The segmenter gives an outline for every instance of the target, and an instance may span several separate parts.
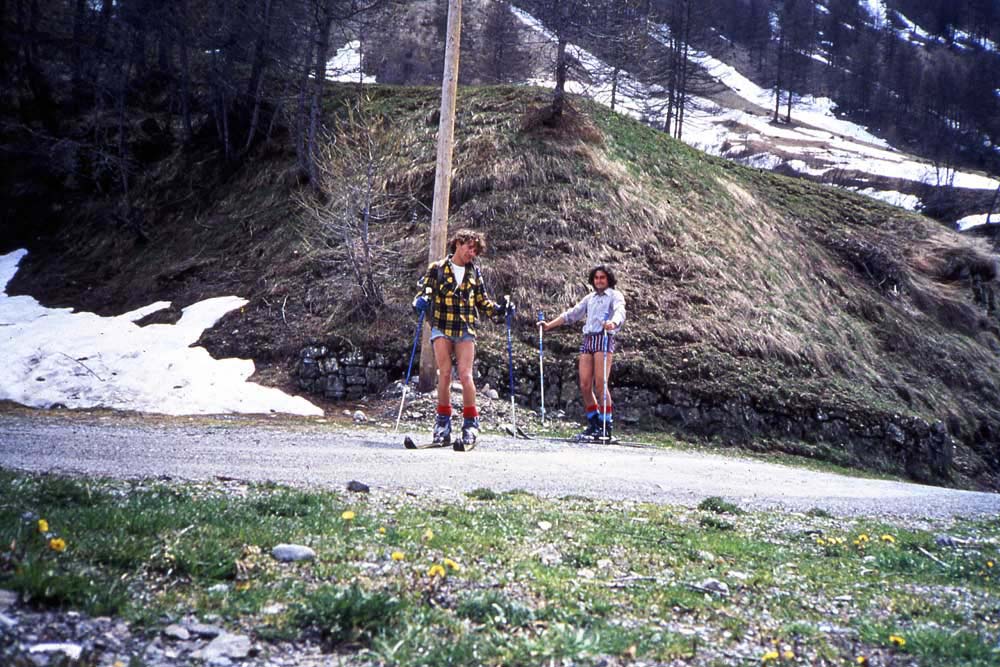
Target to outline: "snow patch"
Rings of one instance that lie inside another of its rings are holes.
[[[204,348],[191,346],[227,313],[246,304],[247,300],[233,296],[216,297],[188,306],[176,324],[154,324],[139,328],[134,321],[171,304],[162,301],[118,316],[103,317],[87,312],[74,312],[68,308],[45,308],[31,296],[8,296],[5,288],[15,274],[26,250],[18,250],[0,257],[0,348],[4,362],[0,367],[0,398],[33,407],[48,408],[58,404],[71,408],[99,407],[176,415],[230,413],[261,413],[278,412],[303,415],[323,415],[322,410],[306,400],[246,381],[256,371],[251,359],[213,359]]]

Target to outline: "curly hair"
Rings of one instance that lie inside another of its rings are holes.
[[[604,265],[598,265],[591,269],[588,275],[588,282],[591,287],[594,287],[594,280],[597,272],[601,272],[605,273],[607,277],[608,287],[614,289],[617,283],[617,281],[613,271]]]
[[[454,253],[457,245],[466,243],[470,241],[474,242],[477,254],[478,255],[485,253],[487,247],[485,234],[468,228],[463,228],[456,231],[448,242],[448,253]]]

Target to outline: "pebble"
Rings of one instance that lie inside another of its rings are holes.
[[[698,584],[700,588],[723,596],[727,596],[731,593],[728,585],[716,579],[709,578],[704,580]]]
[[[223,633],[223,629],[218,626],[195,622],[186,624],[186,626],[189,632],[199,637],[206,638],[214,638]]]
[[[248,637],[242,635],[223,633],[216,637],[207,645],[191,653],[191,658],[203,660],[211,664],[229,664],[216,662],[219,658],[234,659],[241,659],[248,656],[251,648],[251,643]]]
[[[16,592],[4,589],[0,589],[0,611],[14,605],[18,599],[18,595]]]
[[[313,560],[316,556],[315,551],[307,546],[288,544],[278,544],[272,551],[272,556],[277,560],[284,562],[290,562],[304,560]]]
[[[46,643],[33,646],[29,649],[29,654],[62,654],[72,661],[76,661],[80,659],[83,648],[79,644],[61,643]]]

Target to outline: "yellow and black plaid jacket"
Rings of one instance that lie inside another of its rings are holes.
[[[448,258],[430,264],[425,274],[418,284],[418,295],[423,293],[428,286],[432,290],[431,311],[428,316],[432,326],[441,330],[447,336],[460,337],[466,331],[475,337],[480,310],[490,317],[501,315],[502,307],[490,299],[487,293],[478,267],[473,263],[467,264],[462,284],[458,286]]]

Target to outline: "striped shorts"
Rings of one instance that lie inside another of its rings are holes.
[[[599,333],[597,334],[584,334],[579,351],[582,354],[592,354],[604,351],[604,335]],[[611,353],[615,353],[615,335],[607,335],[607,352]]]

